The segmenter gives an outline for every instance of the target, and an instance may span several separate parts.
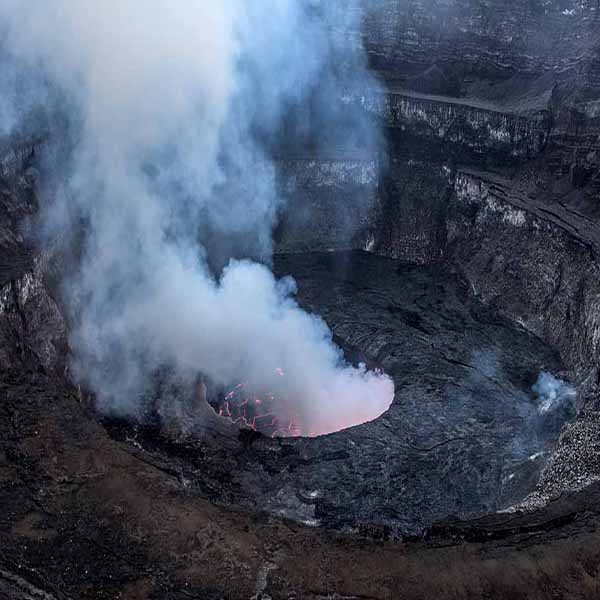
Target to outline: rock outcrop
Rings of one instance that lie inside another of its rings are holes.
[[[26,242],[23,231],[27,219],[37,211],[36,172],[31,166],[40,143],[37,139],[15,143],[6,143],[5,150],[0,156],[0,369],[41,368],[53,372],[64,374],[67,361],[67,326],[63,315],[51,290],[52,249],[36,250],[33,244]]]

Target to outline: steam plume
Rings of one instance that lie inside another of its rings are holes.
[[[575,388],[566,382],[555,377],[550,373],[542,371],[539,376],[537,382],[532,386],[532,390],[538,401],[538,412],[543,415],[555,413],[560,411],[569,412],[573,410],[577,394]]]
[[[341,112],[337,98],[376,83],[369,77],[361,50],[344,42],[344,31],[358,27],[360,14],[341,11],[336,2],[314,0],[208,1],[172,0],[33,1],[5,0],[0,4],[0,30],[7,30],[6,52],[28,66],[34,80],[41,78],[67,104],[68,168],[62,168],[63,184],[53,183],[53,200],[41,218],[46,237],[84,232],[79,267],[63,284],[72,322],[73,375],[96,391],[102,410],[136,415],[156,369],[167,364],[179,381],[191,381],[199,370],[221,385],[239,378],[284,397],[299,412],[307,430],[319,432],[371,418],[386,410],[394,388],[387,377],[346,365],[323,321],[300,310],[293,298],[294,282],[276,280],[267,267],[272,251],[271,234],[282,200],[276,190],[276,168],[270,154],[290,139],[307,146],[324,139],[333,146],[358,144],[374,151],[378,135],[362,113],[349,105]],[[277,377],[277,368],[285,370],[286,378]]]

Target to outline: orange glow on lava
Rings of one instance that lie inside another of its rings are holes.
[[[312,427],[308,428],[304,426],[302,416],[274,393],[270,392],[258,394],[249,383],[241,382],[228,392],[217,410],[220,417],[227,419],[242,429],[247,429],[259,432],[271,437],[315,437],[344,429],[370,421],[379,416],[379,414],[368,414],[363,410],[355,409],[354,414],[345,413],[341,408],[335,422],[324,423],[320,428]],[[274,372],[278,376],[283,378],[287,375],[282,368],[276,368]],[[374,372],[381,375],[381,371]]]

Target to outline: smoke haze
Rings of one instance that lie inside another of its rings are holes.
[[[557,412],[562,409],[566,412],[573,411],[577,394],[575,388],[568,383],[555,377],[550,373],[542,371],[540,374],[536,383],[532,386],[532,390],[538,402],[538,412],[543,415]]]
[[[312,0],[221,0],[217,2],[171,0],[33,1],[5,0],[0,4],[0,30],[6,30],[5,62],[25,65],[27,86],[18,88],[15,75],[7,74],[0,104],[0,132],[9,133],[22,114],[41,101],[50,111],[55,150],[48,153],[51,197],[40,216],[44,241],[84,232],[78,268],[64,280],[63,290],[72,325],[72,376],[96,392],[101,411],[138,416],[156,370],[166,365],[180,383],[191,383],[200,371],[222,386],[241,380],[281,397],[280,410],[296,410],[306,431],[320,433],[376,417],[390,406],[394,386],[388,377],[346,365],[324,321],[301,310],[294,300],[294,281],[276,280],[268,268],[272,253],[272,234],[283,199],[277,192],[273,152],[290,141],[305,147],[358,145],[374,154],[379,142],[378,131],[359,108],[340,103],[339,98],[377,84],[368,73],[362,49],[345,41],[344,31],[359,27],[360,14],[343,12],[335,2]]]

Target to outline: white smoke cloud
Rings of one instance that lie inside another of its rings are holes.
[[[575,388],[563,380],[558,379],[548,372],[541,372],[536,383],[532,386],[532,390],[538,401],[538,412],[542,415],[554,413],[560,410],[572,410],[577,394]]]
[[[31,0],[4,0],[0,5],[0,29],[7,28],[6,47],[59,90],[69,102],[70,163],[65,180],[43,215],[43,230],[50,235],[85,231],[79,269],[64,281],[65,297],[72,314],[73,376],[96,391],[101,409],[135,415],[155,370],[167,364],[181,381],[191,381],[199,370],[223,386],[239,378],[259,389],[273,391],[300,414],[306,431],[322,432],[373,418],[389,407],[394,388],[390,378],[346,365],[323,320],[302,311],[293,299],[294,285],[288,280],[276,281],[268,268],[246,258],[269,262],[272,249],[271,234],[281,202],[275,183],[277,170],[269,155],[269,146],[278,142],[283,117],[294,112],[308,119],[296,118],[294,130],[304,140],[328,123],[328,133],[334,144],[355,143],[374,147],[377,137],[361,113],[338,114],[336,100],[342,86],[373,85],[359,49],[350,47],[328,27],[335,21],[338,29],[357,27],[358,15],[340,12],[336,2],[309,0],[214,1],[196,0]],[[285,379],[275,375],[278,368],[285,370]],[[297,110],[309,103],[311,111]]]

